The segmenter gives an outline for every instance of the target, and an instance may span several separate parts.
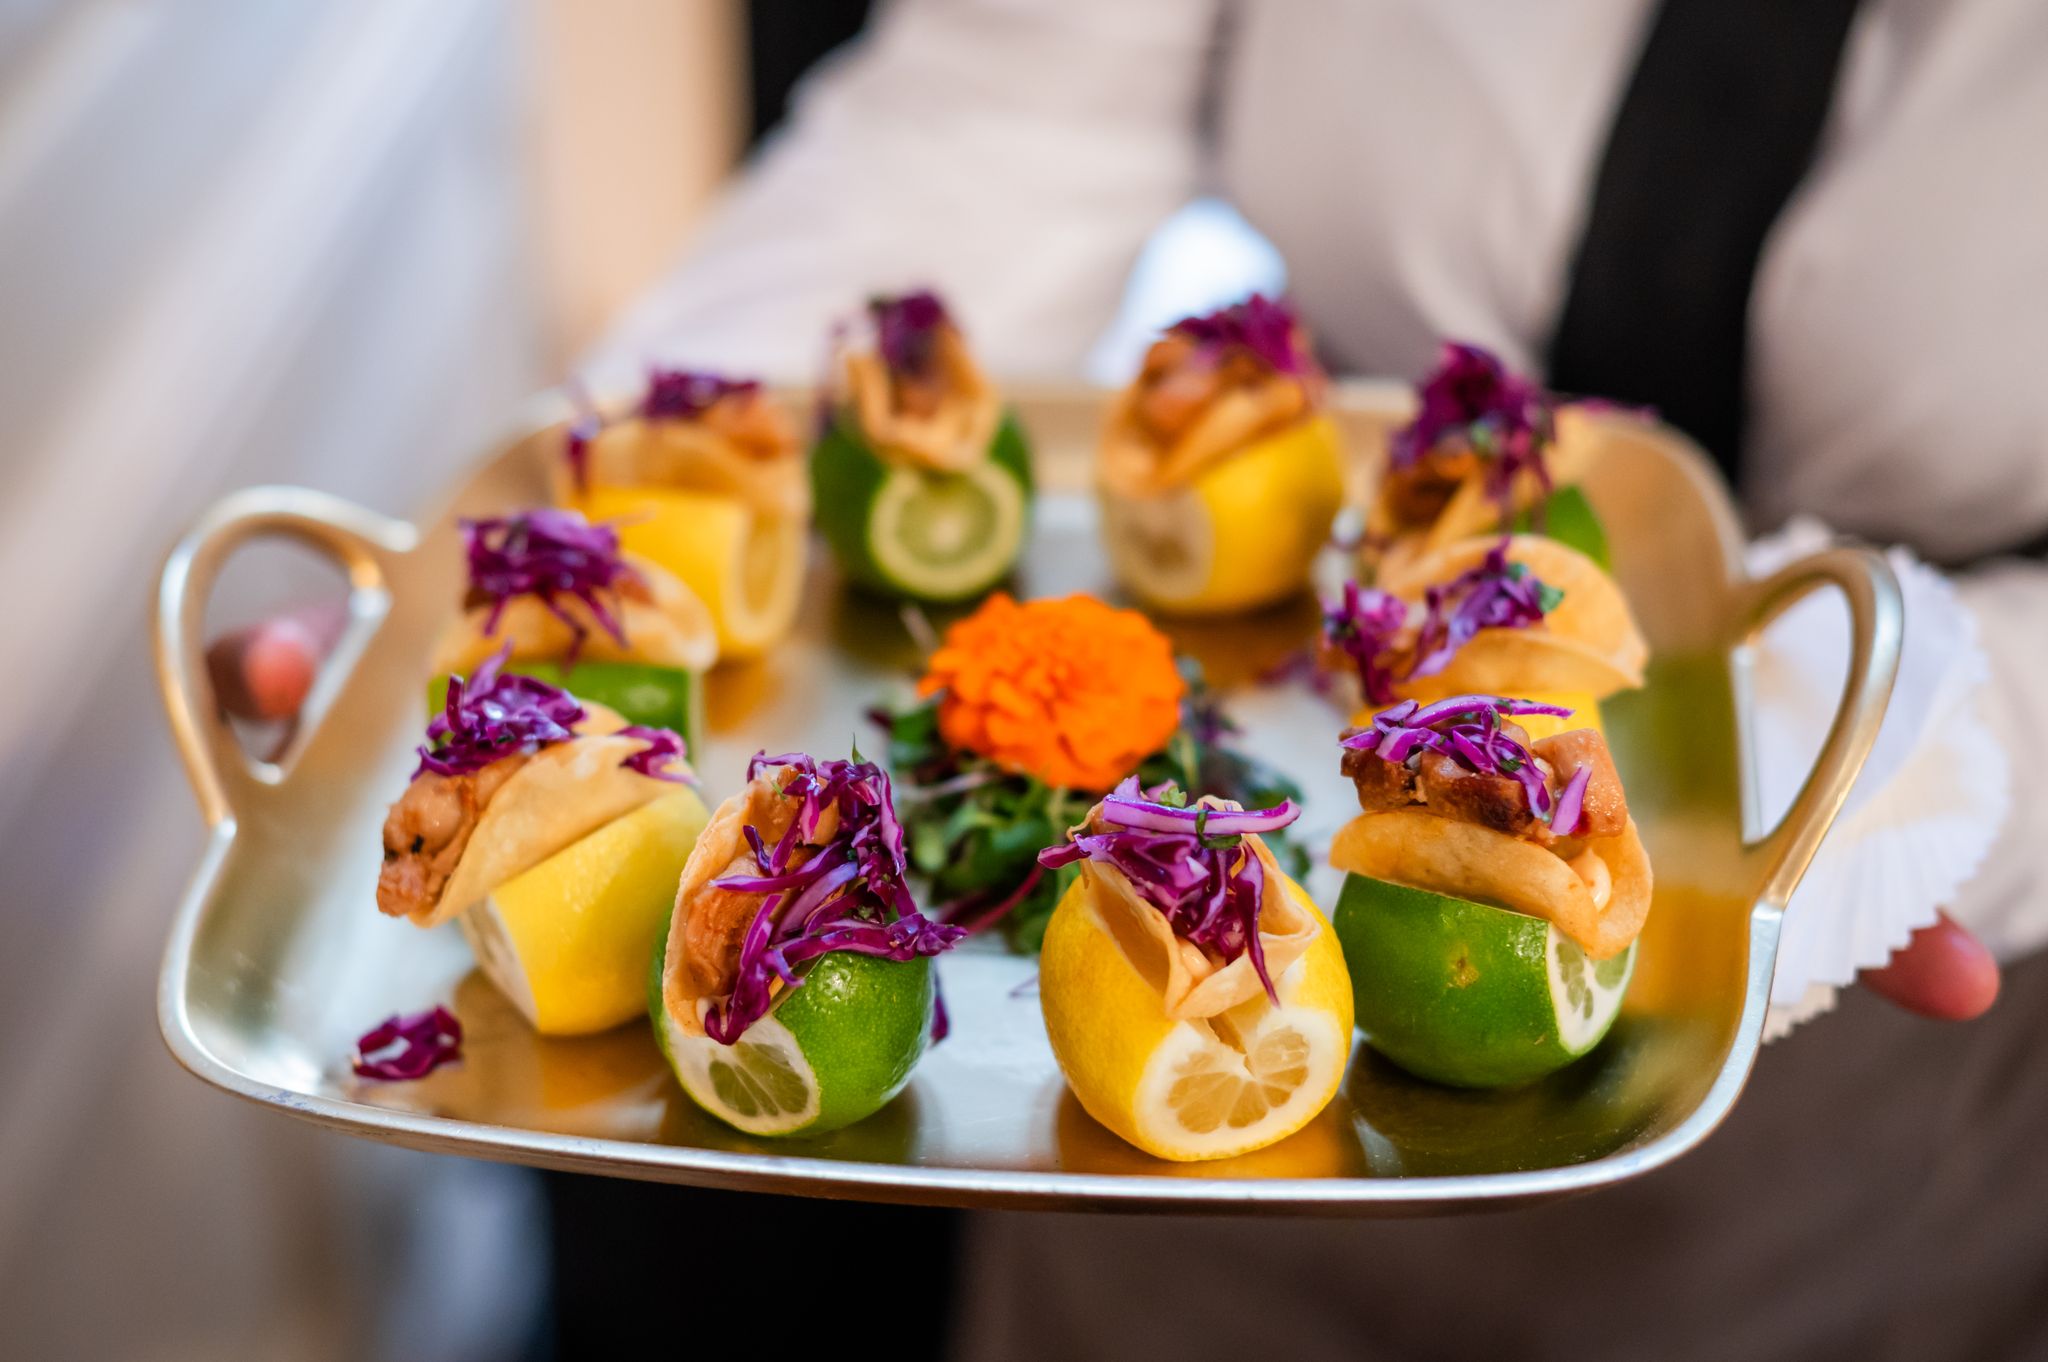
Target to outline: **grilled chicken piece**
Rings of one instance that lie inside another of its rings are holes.
[[[1258,358],[1235,350],[1216,360],[1184,336],[1168,335],[1152,345],[1140,375],[1135,413],[1146,432],[1160,445],[1172,445],[1188,432],[1221,394],[1233,389],[1263,390],[1265,412],[1262,428],[1280,425],[1300,415],[1308,401],[1300,382],[1276,377]]]
[[[943,374],[892,374],[892,394],[896,411],[902,415],[919,419],[931,419],[941,411],[950,392]]]
[[[769,459],[782,456],[794,446],[796,437],[785,414],[758,391],[728,393],[705,410],[701,418],[705,427],[725,436],[744,453],[755,458]]]
[[[764,895],[718,888],[715,884],[706,887],[692,905],[685,928],[684,963],[696,996],[729,997],[737,982],[737,970],[743,940],[761,906]],[[730,860],[719,877],[756,875],[760,873],[750,849],[744,849]]]
[[[1193,344],[1182,337],[1169,336],[1155,343],[1148,353],[1141,378],[1136,413],[1145,430],[1162,444],[1169,444],[1180,437],[1222,389],[1221,377],[1215,367],[1194,362],[1197,353]]]
[[[1625,793],[1604,738],[1595,730],[1581,729],[1560,733],[1533,743],[1530,750],[1549,770],[1553,794],[1562,789],[1582,765],[1593,769],[1581,800],[1582,817],[1571,836],[1580,839],[1618,835],[1630,819]]]
[[[1387,470],[1382,485],[1382,496],[1394,520],[1401,526],[1425,527],[1435,522],[1464,481],[1480,467],[1480,456],[1464,443],[1441,444],[1407,467]]]
[[[427,771],[411,782],[389,811],[383,829],[383,862],[376,891],[379,910],[390,916],[423,916],[434,908],[467,847],[485,805],[528,758],[523,754],[505,757],[476,772],[450,776]]]
[[[690,903],[683,931],[683,962],[695,997],[729,997],[737,981],[737,969],[743,941],[766,896],[762,894],[724,889],[708,881]],[[764,847],[773,849],[787,832],[800,805],[781,793],[785,772],[775,770],[749,787],[747,805],[742,816],[717,818],[702,837],[724,839],[714,850],[726,857],[723,869],[711,879],[758,876],[763,873],[742,828],[754,827]],[[822,845],[836,832],[837,812],[826,812],[815,834]],[[794,850],[790,863],[793,870],[814,854],[807,843]]]
[[[1423,750],[1404,764],[1391,763],[1366,750],[1346,749],[1342,772],[1353,780],[1363,812],[1371,813],[1418,807],[1445,818],[1477,824],[1542,846],[1618,834],[1628,822],[1626,797],[1603,738],[1594,730],[1574,730],[1530,743],[1520,728],[1509,723],[1502,731],[1531,750],[1554,800],[1581,765],[1593,768],[1582,801],[1582,817],[1568,838],[1561,838],[1529,809],[1524,785],[1510,775],[1474,772],[1446,754]]]

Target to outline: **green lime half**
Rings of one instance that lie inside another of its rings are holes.
[[[671,729],[681,735],[692,758],[700,751],[699,740],[702,729],[702,676],[685,669],[622,662],[580,661],[566,672],[559,664],[545,661],[517,661],[506,669],[513,673],[530,676],[564,688],[581,699],[601,704],[618,713],[630,724]],[[428,689],[429,714],[439,712],[444,706],[448,679],[445,675],[431,678]]]
[[[837,951],[818,958],[803,976],[802,986],[786,991],[770,1013],[754,1022],[732,1046],[675,1027],[663,1005],[661,979],[668,928],[664,926],[654,952],[649,987],[649,1010],[657,1043],[686,1094],[705,1112],[746,1133],[762,1136],[815,1135],[838,1129],[871,1115],[901,1092],[929,1044],[936,994],[930,959],[901,962]]]
[[[844,417],[827,430],[814,449],[811,464],[817,523],[849,575],[862,585],[888,594],[932,601],[964,600],[988,591],[1010,571],[1022,547],[1028,524],[1032,493],[1028,450],[1014,415],[1006,414],[991,446],[989,460],[962,474],[940,474],[892,464],[879,457]]]
[[[1604,1037],[1619,1009],[1633,970],[1636,946],[1606,961],[1592,962],[1578,946],[1541,918],[1354,875],[1347,875],[1333,921],[1353,983],[1358,1025],[1372,1045],[1390,1060],[1419,1077],[1460,1087],[1498,1087],[1534,1081],[1587,1053]]]
[[[1593,560],[1603,571],[1612,572],[1611,552],[1603,523],[1580,487],[1573,485],[1554,490],[1542,506],[1540,514],[1540,533],[1582,553]],[[1518,533],[1529,533],[1539,522],[1538,516],[1526,510],[1517,515],[1512,529]]]

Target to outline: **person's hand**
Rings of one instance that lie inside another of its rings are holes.
[[[338,604],[300,610],[223,637],[208,649],[208,663],[218,697],[229,713],[247,719],[278,722],[291,720],[310,690],[322,659],[339,637],[345,618]],[[1997,963],[1982,943],[1943,912],[1934,923],[1920,931],[1882,967],[1862,972],[1861,982],[1905,1010],[1937,1020],[1970,1020],[1986,1012],[1997,998],[2001,976]]]
[[[1862,972],[1860,981],[1895,1004],[1919,1015],[1940,1020],[1970,1020],[1985,1013],[1996,1000],[2000,985],[2000,968],[1988,948],[1942,911],[1935,922],[1920,930],[1884,966]]]
[[[287,722],[294,718],[312,686],[322,661],[338,640],[347,619],[343,606],[336,602],[296,610],[220,638],[207,649],[207,665],[221,707],[235,717],[256,721]]]

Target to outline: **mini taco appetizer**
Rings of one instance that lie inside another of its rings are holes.
[[[918,684],[918,701],[878,714],[890,734],[890,763],[905,783],[899,795],[913,868],[929,882],[934,916],[978,931],[1000,926],[1015,949],[1036,951],[1053,909],[1077,872],[1041,866],[1036,854],[1104,793],[1133,773],[1149,785],[1175,781],[1258,807],[1300,797],[1294,783],[1235,749],[1232,728],[1192,662],[1177,662],[1169,640],[1137,611],[1115,609],[1088,595],[1019,602],[999,592],[947,630]],[[1300,849],[1275,833],[1282,863],[1299,874],[1308,861]]]
[[[1586,728],[1533,739],[1520,723],[1528,717],[1569,718],[1560,706],[1469,694],[1425,705],[1404,700],[1343,739],[1343,771],[1355,784],[1363,812],[1337,834],[1329,858],[1347,876],[1334,920],[1355,989],[1359,1025],[1377,1051],[1419,1077],[1457,1086],[1492,1087],[1531,1081],[1590,1051],[1607,1033],[1627,988],[1652,892],[1652,870],[1603,737]]]
[[[701,676],[717,658],[717,636],[710,612],[692,591],[661,566],[622,551],[617,530],[608,524],[591,524],[575,511],[541,507],[502,518],[461,521],[468,569],[463,614],[444,630],[433,653],[430,709],[441,709],[451,675],[470,673],[498,652],[508,652],[503,671],[536,677],[616,711],[627,723],[674,730],[692,745],[700,739]]]
[[[1133,777],[1095,805],[1062,843],[1040,853],[1048,868],[1079,868],[1045,932],[1039,991],[1048,1038],[1070,1088],[1087,1113],[1133,1145],[1161,1158],[1184,1161],[1228,1157],[1276,1143],[1309,1122],[1334,1096],[1349,1056],[1353,1021],[1352,991],[1333,931],[1296,883],[1281,870],[1262,840],[1299,816],[1292,802],[1253,812],[1207,797],[1191,807],[1177,787],[1142,790]]]
[[[1605,569],[1610,566],[1604,529],[1578,487],[1592,446],[1585,439],[1559,439],[1560,403],[1537,384],[1508,370],[1495,355],[1475,345],[1447,341],[1437,368],[1420,384],[1417,415],[1392,436],[1386,469],[1367,516],[1365,554],[1382,574],[1399,571],[1463,539],[1493,531],[1534,528],[1581,551]]]
[[[835,340],[836,388],[826,398],[811,467],[820,528],[852,580],[885,595],[931,601],[965,600],[982,595],[1010,572],[1024,544],[1033,492],[1029,452],[1021,428],[973,357],[958,326],[935,293],[923,291],[870,299],[864,326]]]
[[[592,518],[616,520],[625,549],[668,570],[706,603],[715,625],[721,658],[757,657],[787,633],[799,604],[805,564],[810,503],[797,433],[788,416],[763,393],[758,382],[693,371],[652,370],[646,393],[632,415],[606,422],[592,415],[572,424],[551,477],[554,500]]]
[[[1150,348],[1138,378],[1115,399],[1101,443],[1098,472],[1107,550],[1120,581],[1150,607],[1189,616],[1227,614],[1271,604],[1303,590],[1345,495],[1341,453],[1335,423],[1322,411],[1328,382],[1314,358],[1306,332],[1288,304],[1255,294],[1240,304],[1176,323]]]
[[[873,763],[760,754],[750,764],[748,786],[719,806],[683,868],[663,942],[657,951],[650,1009],[658,1042],[685,1092],[705,1111],[745,1133],[774,1136],[823,1133],[865,1118],[901,1091],[928,1045],[945,1030],[932,959],[966,934],[920,915],[908,889],[903,843],[887,775]]]
[[[430,721],[414,775],[384,821],[377,905],[383,913],[429,928],[453,918],[467,938],[485,975],[543,1035],[583,1035],[616,1026],[642,1011],[647,956],[665,919],[677,877],[707,817],[676,733],[625,724],[616,714],[532,677],[507,673],[502,652],[449,684],[444,709]]]
[[[1556,540],[1534,534],[1466,539],[1381,577],[1381,590],[1348,583],[1341,597],[1326,606],[1323,637],[1325,658],[1355,666],[1363,702],[1378,709],[1405,697],[1427,702],[1459,694],[1509,694],[1527,697],[1567,697],[1586,723],[1598,728],[1596,701],[1642,684],[1648,649],[1617,584],[1587,556]]]

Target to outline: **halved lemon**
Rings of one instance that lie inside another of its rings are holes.
[[[670,570],[705,602],[713,615],[722,659],[758,656],[787,634],[800,603],[807,548],[806,524],[794,517],[765,515],[733,497],[674,488],[599,486],[583,491],[576,503],[588,518],[617,521],[622,547]]]
[[[1146,604],[1161,611],[1187,615],[1217,615],[1249,610],[1280,601],[1308,587],[1313,562],[1325,545],[1345,494],[1339,440],[1334,422],[1319,416],[1251,445],[1197,476],[1191,483],[1159,497],[1136,498],[1104,494],[1104,538],[1117,578]]]
[[[1080,880],[1063,897],[1046,931],[1040,965],[1040,1001],[1053,1051],[1073,1093],[1092,1117],[1134,1146],[1163,1159],[1186,1161],[1222,1158],[1271,1145],[1300,1129],[1329,1103],[1341,1081],[1352,1044],[1352,991],[1334,932],[1296,884],[1279,881],[1320,927],[1306,953],[1276,980],[1277,1006],[1262,994],[1218,1016],[1194,1022],[1167,1016],[1158,986],[1132,963]]]
[[[457,918],[483,972],[543,1035],[581,1035],[610,1029],[642,1013],[645,963],[653,942],[665,929],[684,862],[710,815],[694,790],[678,788],[591,833],[499,887]]]

